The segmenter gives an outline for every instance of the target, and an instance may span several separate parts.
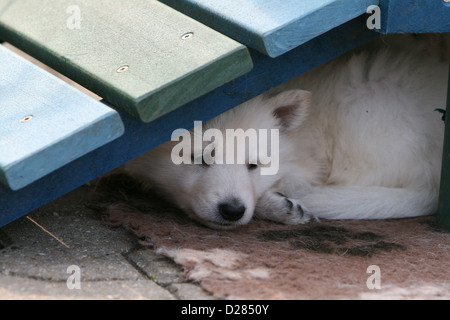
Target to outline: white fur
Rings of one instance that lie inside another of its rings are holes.
[[[211,227],[228,228],[247,223],[254,215],[279,222],[293,224],[305,222],[312,216],[329,219],[377,219],[410,217],[431,214],[437,209],[444,126],[441,115],[433,110],[445,107],[448,70],[448,64],[441,62],[419,43],[402,39],[401,45],[378,44],[369,46],[363,51],[344,56],[311,71],[208,122],[203,129],[214,128],[222,130],[229,128],[277,128],[281,130],[280,143],[280,170],[276,176],[261,176],[257,171],[249,171],[245,165],[213,165],[209,167],[198,165],[174,165],[169,157],[175,142],[168,142],[128,164],[126,170],[144,179],[145,187],[155,187],[194,218]],[[246,207],[244,217],[234,222],[224,221],[217,210],[218,203],[231,198],[239,198]]]

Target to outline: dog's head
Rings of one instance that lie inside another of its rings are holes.
[[[259,197],[267,190],[276,184],[286,172],[283,163],[288,161],[293,149],[292,145],[293,133],[306,119],[311,98],[311,93],[300,90],[289,90],[270,98],[257,97],[189,131],[181,131],[174,135],[172,140],[128,164],[128,170],[149,180],[149,186],[155,186],[166,195],[193,218],[212,228],[227,229],[246,224],[251,220]]]

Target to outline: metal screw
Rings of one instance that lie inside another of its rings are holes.
[[[21,123],[24,123],[29,121],[34,118],[32,117],[34,116],[30,115],[26,117],[21,120]]]
[[[185,34],[180,38],[183,40],[187,40],[193,37],[194,35],[194,33],[192,32],[190,32]]]
[[[117,68],[117,73],[122,73],[128,70],[129,68],[129,66],[127,65],[125,65],[123,66],[118,69]]]

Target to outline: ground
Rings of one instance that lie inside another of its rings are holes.
[[[62,197],[0,229],[0,299],[120,299],[203,300],[220,299],[237,300],[361,299],[450,299],[450,233],[441,230],[435,225],[436,217],[376,221],[313,221],[305,225],[287,226],[260,220],[255,220],[236,230],[219,231],[209,229],[190,220],[179,210],[151,195],[140,193],[133,182],[123,176],[119,175],[101,181],[96,187],[86,185]]]
[[[181,269],[169,259],[153,252],[148,248],[143,248],[138,244],[135,236],[120,228],[111,227],[104,224],[100,214],[84,206],[90,187],[84,186],[29,214],[28,216],[54,235],[50,235],[25,217],[18,220],[0,229],[0,299],[179,299],[211,299],[210,295],[197,285],[180,278]],[[68,290],[67,281],[72,274],[67,272],[67,268],[72,265],[79,266],[81,270],[81,290]],[[52,236],[62,241],[68,248]]]

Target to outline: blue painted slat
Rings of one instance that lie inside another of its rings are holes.
[[[369,5],[378,5],[379,0],[258,0],[229,0],[225,1],[209,0],[159,0],[162,2],[236,40],[240,41],[248,46],[272,57],[276,57],[336,27],[365,13]]]
[[[450,32],[450,3],[443,0],[380,0],[380,8],[382,24],[381,33],[446,33]]]
[[[14,190],[20,189],[41,178],[51,172],[97,148],[117,138],[123,134],[124,128],[118,113],[67,84],[61,80],[0,45],[0,181]]]
[[[27,187],[17,192],[13,192],[0,185],[0,227],[18,218],[56,198],[144,153],[169,139],[173,131],[178,128],[191,128],[195,120],[205,121],[275,86],[287,81],[304,72],[370,40],[379,34],[366,29],[365,19],[357,19],[335,29],[276,59],[271,58],[252,50],[251,53],[255,66],[251,72],[205,95],[149,124],[144,123],[126,114],[121,114],[126,130],[125,134],[116,140],[82,157]]]

